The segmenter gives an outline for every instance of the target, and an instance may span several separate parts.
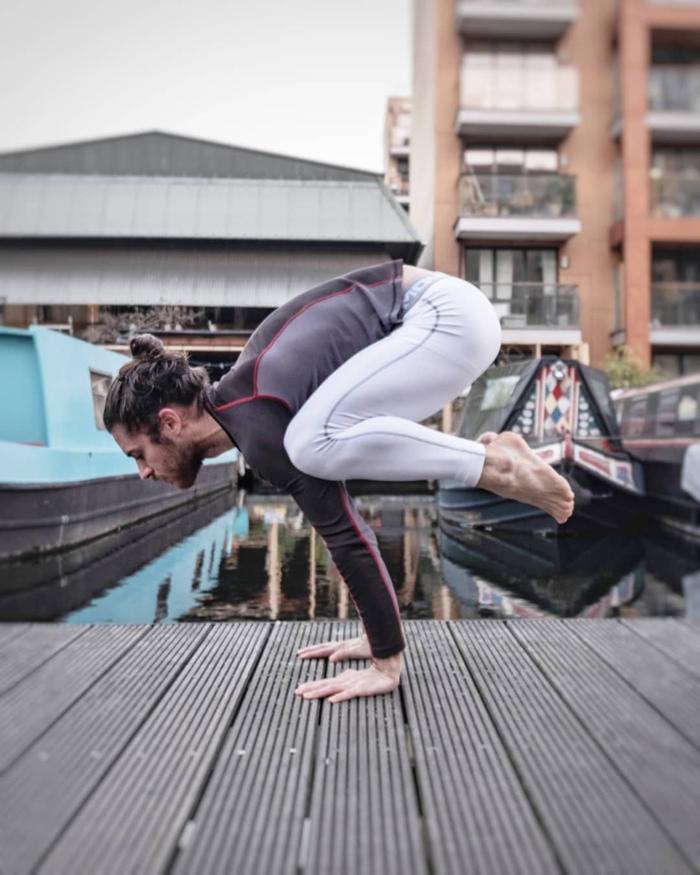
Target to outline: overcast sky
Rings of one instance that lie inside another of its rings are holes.
[[[156,129],[378,171],[383,170],[382,143],[386,97],[411,93],[411,0],[108,0],[5,0],[0,8],[0,151]]]

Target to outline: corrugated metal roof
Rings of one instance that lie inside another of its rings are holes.
[[[292,157],[160,132],[153,131],[141,133],[0,154],[0,172],[89,174],[106,175],[216,177],[269,179],[348,180],[369,180],[380,175],[364,171]]]
[[[403,210],[380,181],[312,181],[51,175],[33,174],[0,174],[0,237],[61,238],[167,238],[183,240],[333,241],[407,244],[412,251],[420,240]]]
[[[299,293],[331,277],[368,265],[379,263],[395,256],[376,246],[342,252],[307,246],[296,250],[186,249],[163,248],[49,247],[5,246],[0,249],[0,303],[14,304],[111,305],[155,305],[277,307]]]

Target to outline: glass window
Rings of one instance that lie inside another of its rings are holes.
[[[692,386],[681,389],[680,398],[678,404],[676,433],[679,435],[690,435],[695,432],[698,424],[698,393],[700,387],[696,386]]]
[[[700,282],[700,247],[655,247],[653,252],[652,265],[652,283],[675,282],[686,282],[695,283]]]
[[[639,437],[645,433],[646,416],[648,397],[646,395],[630,399],[623,403],[620,431],[622,437],[630,438]]]
[[[674,436],[675,430],[676,417],[680,395],[680,389],[676,388],[662,391],[659,397],[656,416],[656,427],[655,432],[657,436],[666,437]]]
[[[668,353],[652,353],[652,364],[655,369],[663,379],[670,379],[680,375],[681,359],[679,355]]]
[[[94,412],[95,424],[98,429],[105,430],[103,415],[107,393],[112,380],[112,375],[98,372],[91,369],[90,375]]]
[[[499,409],[507,405],[515,388],[519,381],[521,375],[511,375],[487,380],[486,388],[480,406],[480,411],[485,411]]]

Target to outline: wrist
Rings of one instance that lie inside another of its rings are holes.
[[[386,658],[382,659],[374,657],[372,659],[373,665],[381,672],[388,675],[393,678],[398,679],[401,673],[403,665],[403,656],[401,652]]]

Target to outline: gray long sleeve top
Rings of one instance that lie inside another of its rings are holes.
[[[277,487],[289,492],[328,546],[334,562],[346,582],[369,639],[372,655],[384,659],[403,650],[405,645],[394,587],[379,552],[375,534],[362,518],[343,483],[313,478],[293,466],[283,445],[284,434],[293,416],[325,378],[362,348],[386,336],[401,323],[403,261],[396,260],[354,271],[330,280],[295,297],[271,313],[255,330],[235,364],[220,381],[205,390],[205,408],[227,433],[254,471]]]

